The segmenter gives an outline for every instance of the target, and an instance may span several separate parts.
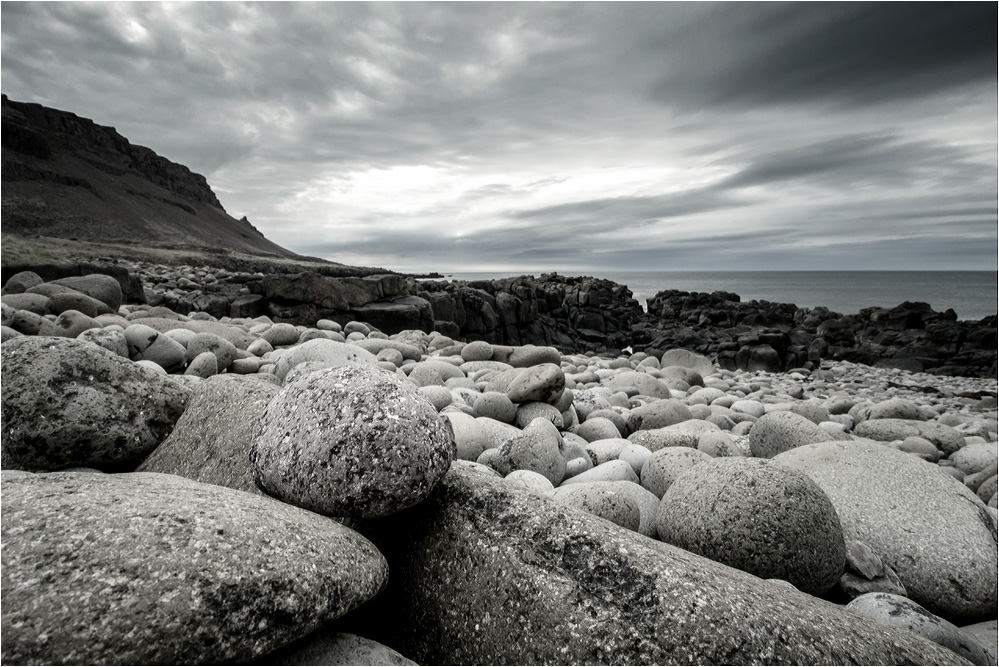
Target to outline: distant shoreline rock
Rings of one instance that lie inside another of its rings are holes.
[[[566,277],[555,273],[490,280],[451,281],[382,273],[353,276],[342,275],[343,267],[330,266],[329,275],[283,267],[281,271],[264,262],[245,271],[206,266],[160,265],[141,262],[99,263],[95,261],[81,264],[3,266],[4,294],[19,291],[20,280],[7,284],[16,273],[38,273],[45,281],[97,272],[112,275],[120,282],[125,302],[162,306],[180,314],[202,312],[217,317],[266,317],[293,325],[310,325],[320,320],[368,322],[388,335],[410,329],[437,332],[455,339],[507,345],[552,345],[566,351],[647,351],[659,357],[666,350],[682,348],[716,359],[721,368],[778,372],[801,368],[814,369],[821,360],[837,360],[944,375],[997,377],[997,316],[959,321],[951,309],[940,314],[923,302],[906,302],[892,308],[868,308],[847,316],[824,307],[810,308],[764,301],[743,302],[737,294],[724,292],[705,294],[664,289],[649,300],[646,313],[626,286],[593,277]]]

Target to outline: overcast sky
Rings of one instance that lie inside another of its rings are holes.
[[[204,175],[231,216],[247,216],[268,238],[296,252],[348,263],[415,271],[510,270],[984,269],[997,269],[997,3],[940,4],[404,3],[2,3],[2,90],[13,100],[34,102],[78,113]]]

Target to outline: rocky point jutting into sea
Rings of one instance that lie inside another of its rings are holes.
[[[997,605],[997,409],[995,380],[953,374],[948,349],[994,373],[995,317],[969,324],[913,303],[847,317],[721,296],[662,292],[644,315],[624,285],[555,275],[458,284],[386,274],[337,279],[313,273],[249,273],[213,267],[101,261],[71,265],[3,268],[3,660],[5,664],[219,663],[536,664],[620,663],[639,664],[994,664]],[[878,367],[857,363],[850,352],[889,360]],[[939,374],[909,371],[910,358]]]
[[[997,664],[997,449],[996,316],[970,323],[916,302],[848,314],[740,299],[734,294],[659,293],[645,313],[624,284],[554,274],[458,283],[323,262],[287,251],[224,211],[203,177],[74,114],[3,99],[3,247],[0,346],[2,417],[0,520],[0,663],[12,664]]]

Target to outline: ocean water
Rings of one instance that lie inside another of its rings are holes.
[[[642,306],[659,291],[673,289],[694,292],[728,291],[740,295],[742,301],[759,300],[795,304],[800,307],[824,306],[844,314],[853,314],[868,306],[892,307],[906,301],[923,301],[939,312],[952,308],[962,320],[977,320],[997,313],[997,271],[803,271],[673,272],[637,271],[597,271],[587,273],[559,272],[563,275],[590,275],[627,285]],[[440,272],[449,279],[462,280],[497,279],[519,274],[488,272]],[[538,271],[531,274],[537,277],[548,271]]]

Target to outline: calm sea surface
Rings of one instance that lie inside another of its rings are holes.
[[[915,271],[699,272],[597,271],[586,274],[627,285],[642,305],[661,290],[674,289],[695,292],[729,291],[740,295],[743,301],[758,300],[795,304],[801,307],[825,306],[840,313],[851,314],[870,306],[891,307],[906,301],[925,301],[938,312],[952,307],[960,319],[976,320],[997,313],[997,271]],[[454,281],[503,278],[518,274],[478,272],[440,272]],[[559,272],[565,275],[581,275],[573,272]],[[533,272],[536,278],[544,271]]]

